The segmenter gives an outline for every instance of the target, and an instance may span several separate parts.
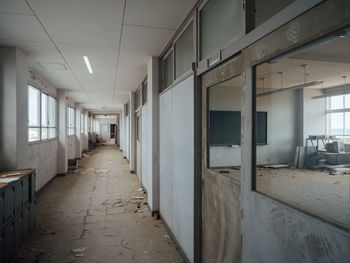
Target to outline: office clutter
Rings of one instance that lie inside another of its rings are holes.
[[[0,262],[10,262],[13,258],[15,250],[20,247],[23,241],[27,238],[29,234],[35,227],[35,223],[36,219],[35,214],[35,176],[36,178],[35,170],[31,169],[24,170],[18,170],[4,171],[0,172]]]
[[[332,173],[337,173],[341,170],[338,169],[341,168],[342,173],[350,172],[350,152],[347,145],[342,141],[335,136],[315,135],[310,135],[306,140],[305,146],[297,146],[296,151],[294,163],[295,168],[319,169],[328,170]]]

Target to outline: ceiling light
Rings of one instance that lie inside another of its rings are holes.
[[[88,57],[87,56],[83,56],[85,62],[88,70],[90,74],[93,74],[93,71]]]

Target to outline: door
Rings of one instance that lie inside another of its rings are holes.
[[[142,157],[141,150],[141,129],[142,125],[141,118],[141,112],[139,111],[136,115],[136,172],[140,180],[142,181],[141,178],[141,162],[142,160],[141,155]]]

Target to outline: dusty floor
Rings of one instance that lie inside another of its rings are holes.
[[[39,196],[37,202],[37,228],[17,254],[15,262],[57,262],[61,263],[76,262],[91,262],[95,263],[122,262],[184,262],[174,243],[160,220],[156,220],[150,216],[147,206],[143,202],[147,200],[145,195],[139,191],[140,185],[136,175],[129,173],[127,161],[123,159],[120,151],[114,146],[101,146],[89,153],[90,157],[84,157],[80,163],[80,167],[75,172],[64,177],[55,178]],[[141,208],[136,209],[138,201]],[[142,201],[140,197],[145,197]]]

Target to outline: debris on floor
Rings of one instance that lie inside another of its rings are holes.
[[[57,233],[55,231],[48,229],[45,230],[41,232],[40,231],[40,235],[54,235]]]
[[[82,153],[83,157],[85,157],[89,158],[91,156],[88,154],[83,153],[83,155]]]
[[[142,200],[145,198],[141,196],[134,196],[130,198],[133,200]]]
[[[84,256],[84,252],[89,248],[87,247],[80,247],[82,248],[71,249],[70,252],[76,256],[74,257],[82,257]]]

